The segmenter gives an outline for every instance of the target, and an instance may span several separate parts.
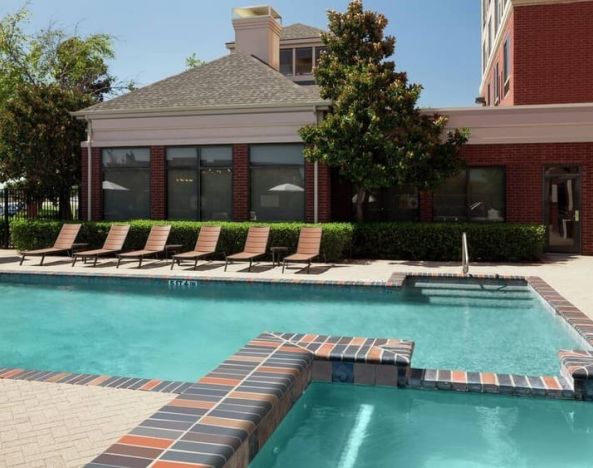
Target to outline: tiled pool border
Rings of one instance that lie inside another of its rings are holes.
[[[16,368],[0,368],[0,379],[20,380],[41,382],[66,384],[86,386],[97,386],[101,387],[144,391],[151,392],[174,393],[181,394],[193,383],[189,382],[154,379],[126,377],[92,374],[86,374],[55,371],[48,371],[32,370]]]
[[[587,400],[593,400],[593,353],[589,350],[559,350],[562,376],[529,376],[436,369],[417,369],[410,366],[415,343],[394,339],[377,339],[282,333],[263,333],[195,384],[186,384],[177,397],[87,465],[92,468],[121,467],[189,468],[210,467],[244,468],[254,457],[310,383],[314,381],[504,394],[508,395]],[[171,287],[187,287],[211,281],[336,286],[402,287],[406,281],[414,279],[444,278],[457,281],[478,280],[520,281],[529,286],[593,349],[593,321],[540,278],[502,275],[465,275],[433,273],[395,273],[386,281],[329,281],[286,279],[245,279],[213,277],[134,275],[116,276],[122,279],[168,280]],[[0,279],[6,275],[35,275],[77,277],[115,277],[111,275],[50,272],[0,273]],[[11,376],[15,369],[1,369],[0,378],[43,378],[41,371],[21,371]],[[83,374],[70,374],[77,377],[57,378],[64,383],[80,383],[90,377]],[[111,384],[116,387],[126,383],[112,377]]]

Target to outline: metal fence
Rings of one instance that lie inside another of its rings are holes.
[[[81,218],[80,213],[80,196],[78,188],[71,189],[69,196],[66,200],[60,201],[58,197],[31,196],[26,190],[18,189],[6,189],[0,189],[0,248],[11,248],[10,229],[10,225],[12,221],[29,219],[34,220],[78,220]]]

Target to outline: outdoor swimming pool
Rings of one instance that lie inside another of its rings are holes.
[[[456,369],[535,375],[558,374],[559,366],[556,354],[559,349],[582,349],[583,345],[557,318],[544,309],[543,303],[526,286],[497,283],[473,285],[418,283],[416,288],[363,288],[249,283],[195,282],[192,288],[172,288],[166,281],[94,278],[14,276],[0,275],[0,366],[47,370],[193,381],[213,368],[262,331],[281,331],[367,337],[388,337],[414,340],[416,344],[412,365],[416,367]]]
[[[352,468],[405,466],[410,467],[445,467],[450,468],[473,467],[590,467],[593,459],[593,405],[575,401],[550,401],[489,395],[448,392],[434,392],[313,383],[290,412],[250,465],[251,468],[331,467]]]

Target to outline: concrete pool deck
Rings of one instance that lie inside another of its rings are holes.
[[[98,387],[90,387],[51,383],[0,379],[0,467],[22,468],[47,467],[74,467],[86,464],[113,444],[124,434],[131,430],[178,395]]]
[[[147,260],[142,269],[135,268],[136,263],[125,263],[117,270],[115,260],[103,259],[96,268],[81,263],[71,268],[71,260],[65,257],[48,257],[44,266],[38,267],[39,258],[28,259],[20,268],[18,253],[14,250],[0,250],[0,272],[27,272],[99,274],[113,276],[133,276],[138,275],[176,278],[180,277],[242,279],[257,279],[262,280],[293,279],[324,282],[329,281],[358,281],[367,282],[388,281],[393,273],[460,273],[461,268],[459,263],[376,260],[334,264],[315,264],[311,269],[311,274],[306,274],[296,266],[291,266],[283,275],[280,267],[272,268],[270,262],[263,262],[254,266],[253,271],[248,273],[246,263],[229,265],[228,271],[224,272],[223,262],[201,263],[196,272],[189,266],[177,267],[171,272],[169,261]],[[593,319],[593,257],[560,255],[548,255],[541,263],[515,264],[510,263],[492,264],[472,264],[469,273],[478,274],[491,274],[541,277],[567,299]]]

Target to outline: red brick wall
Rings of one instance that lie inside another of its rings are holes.
[[[509,222],[544,223],[543,200],[543,170],[546,165],[579,165],[581,172],[581,228],[582,250],[583,254],[593,254],[593,181],[590,177],[593,173],[593,143],[556,143],[558,144],[468,145],[463,148],[463,155],[470,166],[489,165],[505,166],[506,172],[506,220]]]
[[[514,101],[516,105],[593,102],[593,1],[517,7],[514,13],[514,40],[515,58],[514,65],[515,83]]]
[[[514,81],[513,76],[515,68],[514,59],[514,16],[512,12],[503,34],[501,43],[494,55],[494,60],[486,79],[480,95],[487,99],[488,89],[488,85],[490,85],[490,95],[491,99],[489,105],[495,105],[495,82],[494,78],[496,69],[497,62],[499,66],[500,87],[500,100],[498,105],[503,106],[514,105]],[[507,38],[509,39],[510,49],[510,78],[508,91],[505,95],[504,88],[504,43]]]
[[[234,221],[248,221],[250,217],[249,214],[250,203],[249,172],[249,145],[245,144],[235,144],[233,147],[233,194],[232,198],[233,202],[233,212],[232,217]]]
[[[151,219],[166,219],[167,215],[167,179],[166,164],[165,147],[161,146],[151,146],[150,169],[151,174],[150,187],[150,213]]]
[[[91,200],[92,220],[101,220],[103,217],[102,176],[101,149],[93,147],[91,151],[92,165],[92,177]],[[81,148],[81,215],[84,220],[88,220],[88,153],[86,148]]]
[[[318,164],[318,222],[329,222],[331,219],[331,192],[330,171],[325,164]],[[305,220],[310,223],[314,222],[314,198],[315,194],[314,183],[314,163],[305,160]]]

